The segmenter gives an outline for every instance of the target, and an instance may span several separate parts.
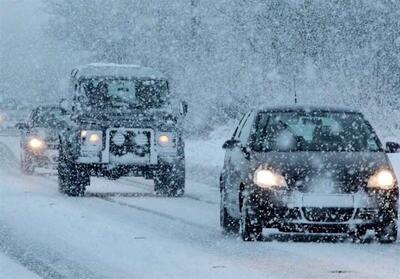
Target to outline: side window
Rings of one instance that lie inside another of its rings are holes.
[[[232,137],[234,139],[238,139],[238,134],[240,131],[244,121],[247,117],[248,113],[244,114],[240,121],[235,130]]]
[[[238,136],[241,143],[245,144],[247,143],[253,126],[254,114],[252,113],[250,113],[248,117],[246,119],[244,123],[242,128],[239,133]]]
[[[36,108],[34,111],[33,109],[28,119],[28,125],[31,127],[35,126],[34,125],[34,120],[36,117]]]
[[[251,141],[252,141],[255,149],[260,151],[264,143],[265,139],[267,135],[268,123],[270,119],[270,115],[266,113],[259,113],[257,117],[256,118],[255,132],[253,133]]]

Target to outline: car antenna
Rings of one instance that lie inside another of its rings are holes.
[[[296,84],[296,78],[294,75],[293,80],[294,94],[294,101],[296,105],[297,103],[297,99]]]

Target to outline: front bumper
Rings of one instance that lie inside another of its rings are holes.
[[[58,163],[58,158],[59,154],[58,149],[47,149],[40,152],[32,152],[28,150],[29,155],[32,160],[33,164],[38,167],[56,167]]]
[[[397,218],[397,207],[398,193],[397,189],[391,192],[372,192],[360,191],[350,194],[303,193],[298,191],[276,191],[266,190],[254,185],[253,190],[249,196],[249,205],[255,218],[262,221],[265,227],[277,228],[290,231],[341,232],[348,231],[360,226],[368,228],[373,228],[376,224],[390,219]]]
[[[89,146],[80,145],[80,154],[78,155],[77,162],[81,164],[92,165],[96,164],[106,166],[109,168],[120,167],[149,167],[159,165],[165,163],[172,164],[180,158],[177,145],[164,147],[157,144],[156,138],[157,134],[153,129],[145,128],[108,128],[103,134],[103,143],[100,150],[96,147],[93,149]],[[123,137],[122,142],[117,146],[114,139],[118,133],[119,137]]]

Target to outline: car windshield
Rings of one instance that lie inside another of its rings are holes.
[[[293,151],[323,151],[346,152],[360,152],[367,151],[376,152],[382,150],[379,140],[369,124],[360,114],[354,113],[332,112],[314,112],[310,113],[296,112],[267,112],[259,114],[253,139],[253,149],[257,151],[280,151],[284,152]]]
[[[126,105],[130,106],[148,108],[156,108],[160,107],[166,103],[168,99],[168,86],[166,81],[162,80],[138,80],[116,79],[90,79],[82,82],[81,87],[84,91],[88,99],[88,104],[96,106],[105,106],[109,105],[118,106],[122,106]]]
[[[64,118],[66,114],[65,113],[61,108],[38,108],[33,112],[32,119],[32,123],[34,127],[55,127],[59,125],[60,123]]]

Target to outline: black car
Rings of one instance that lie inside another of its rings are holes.
[[[21,169],[25,174],[32,174],[36,167],[55,168],[58,160],[59,135],[60,129],[64,126],[68,116],[66,111],[58,106],[52,105],[47,106],[40,106],[33,109],[26,123],[19,123],[15,126],[21,131],[21,138],[20,143],[21,151],[20,155]]]
[[[397,237],[397,220],[398,184],[387,154],[397,152],[399,145],[389,141],[384,148],[376,133],[360,112],[343,109],[304,107],[286,107],[252,111],[244,115],[230,140],[225,143],[223,147],[226,151],[224,167],[220,179],[221,201],[220,219],[222,228],[228,232],[240,231],[243,240],[261,240],[263,228],[276,228],[283,232],[326,233],[348,233],[356,240],[362,239],[369,229],[374,230],[377,238],[380,242],[394,242]]]

